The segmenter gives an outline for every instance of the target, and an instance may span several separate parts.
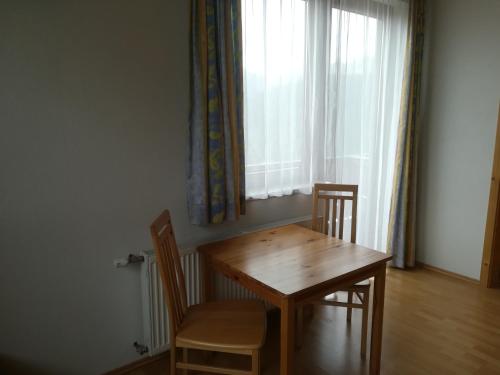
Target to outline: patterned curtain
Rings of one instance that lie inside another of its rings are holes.
[[[392,266],[400,268],[411,267],[415,265],[416,186],[417,170],[417,154],[419,118],[419,111],[421,88],[421,76],[423,55],[424,33],[424,0],[410,0],[408,35],[406,51],[400,119],[398,135],[395,170],[389,223],[388,244],[388,252],[393,255]]]
[[[188,208],[190,220],[193,224],[221,223],[226,220],[236,220],[245,210],[245,177],[242,93],[242,44],[240,0],[191,0],[191,104],[189,132],[188,185]]]

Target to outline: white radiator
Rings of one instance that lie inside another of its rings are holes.
[[[148,348],[148,354],[151,356],[169,349],[169,329],[168,312],[164,297],[160,273],[155,258],[154,251],[146,251],[141,253],[144,257],[144,262],[141,269],[142,299],[143,313],[144,343]],[[200,303],[201,297],[200,258],[196,250],[193,249],[184,253],[181,257],[181,262],[185,275],[186,280],[187,298],[188,305]],[[216,298],[220,300],[227,299],[258,299],[256,295],[229,279],[218,274],[216,275],[215,286]],[[267,309],[272,305],[266,304]]]

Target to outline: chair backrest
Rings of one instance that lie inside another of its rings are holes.
[[[344,214],[346,201],[352,201],[351,230],[351,242],[356,243],[357,204],[358,192],[358,185],[350,185],[326,183],[315,183],[313,191],[312,229],[312,230],[319,231],[325,234],[329,234],[330,228],[332,237],[337,237],[337,212],[338,214],[338,238],[343,240],[344,234]],[[319,220],[318,215],[321,200],[323,208],[322,220]],[[332,202],[332,214],[330,219],[330,202]]]
[[[181,264],[178,250],[171,222],[169,211],[165,210],[153,223],[150,228],[156,256],[156,260],[159,266],[165,295],[167,302],[169,313],[172,337],[174,337],[180,326],[186,313],[187,307],[187,298],[184,274]]]

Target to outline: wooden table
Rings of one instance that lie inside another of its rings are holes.
[[[380,366],[384,299],[386,264],[392,257],[380,252],[376,251],[313,231],[297,225],[289,225],[281,227],[247,234],[229,239],[200,246],[197,250],[203,255],[204,283],[204,295],[206,300],[213,298],[213,271],[217,271],[245,287],[281,309],[281,348],[280,371],[281,375],[288,375],[293,373],[295,317],[295,307],[320,298],[330,293],[371,277],[375,278],[374,286],[373,309],[370,355],[370,375],[380,374]]]

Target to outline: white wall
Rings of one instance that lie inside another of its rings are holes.
[[[426,75],[427,93],[422,113],[424,122],[421,140],[420,177],[418,208],[418,259],[425,263],[474,278],[479,278],[496,127],[500,93],[500,0],[434,0],[427,2],[430,18],[427,23],[428,74]]]
[[[237,223],[216,227],[194,227],[188,223],[185,200],[185,151],[189,102],[189,0],[107,1],[31,1],[1,0],[0,5],[0,316],[0,370],[8,362],[21,367],[21,373],[74,374],[97,374],[128,363],[138,358],[131,344],[142,340],[139,274],[137,267],[113,269],[112,259],[152,247],[147,226],[164,207],[171,210],[178,241],[181,246],[188,246],[262,224],[310,214],[310,197],[302,196],[250,202],[247,216]]]

